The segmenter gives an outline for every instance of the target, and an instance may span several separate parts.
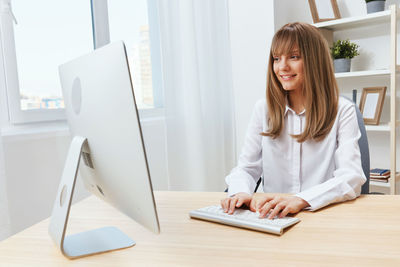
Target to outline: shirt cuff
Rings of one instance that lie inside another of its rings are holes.
[[[247,193],[251,195],[253,194],[256,184],[254,180],[251,176],[246,173],[238,171],[237,173],[231,174],[226,177],[226,181],[228,185],[228,196],[231,196],[237,193],[242,192]]]
[[[237,181],[232,182],[228,189],[228,196],[233,196],[233,195],[238,193],[241,192],[247,193],[251,195],[253,194],[253,191],[247,181],[241,180]]]
[[[315,196],[312,192],[311,195],[309,192],[305,191],[298,193],[294,196],[296,196],[302,199],[307,202],[310,206],[303,209],[306,210],[315,211],[323,207],[323,206],[320,201],[316,200]]]

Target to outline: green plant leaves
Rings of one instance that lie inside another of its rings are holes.
[[[337,41],[333,43],[333,47],[331,49],[331,54],[334,60],[335,59],[344,58],[348,58],[350,59],[360,54],[358,52],[359,45],[352,43],[348,40],[337,40]]]

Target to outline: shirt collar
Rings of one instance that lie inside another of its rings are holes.
[[[284,116],[286,116],[286,115],[289,110],[294,114],[298,115],[299,116],[305,114],[305,109],[298,114],[291,108],[290,107],[288,101],[288,97],[286,96],[285,102],[286,101],[285,105],[285,109]]]

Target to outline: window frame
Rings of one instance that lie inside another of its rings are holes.
[[[65,109],[43,109],[21,110],[19,79],[18,75],[16,51],[14,32],[14,23],[12,13],[6,11],[11,8],[11,0],[0,0],[0,7],[1,11],[0,18],[1,22],[0,27],[1,40],[3,49],[3,60],[5,81],[8,109],[8,119],[11,124],[18,124],[36,122],[66,120]]]

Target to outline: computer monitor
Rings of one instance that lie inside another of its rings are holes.
[[[136,243],[116,228],[103,228],[68,236],[65,235],[67,222],[78,169],[81,177],[86,188],[92,193],[113,206],[147,228],[156,233],[160,231],[150,176],[137,108],[135,101],[132,83],[124,43],[120,41],[105,46],[60,66],[59,71],[68,123],[73,137],[70,147],[54,205],[49,230],[51,236],[64,255],[70,259],[132,246]]]

